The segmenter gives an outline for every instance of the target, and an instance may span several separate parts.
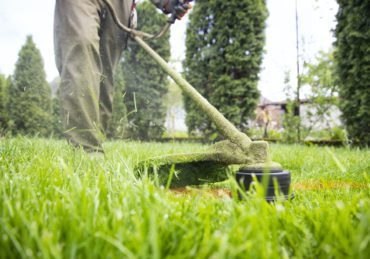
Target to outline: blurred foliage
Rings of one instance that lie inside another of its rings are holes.
[[[7,107],[8,106],[9,98],[9,90],[11,83],[11,79],[10,77],[6,78],[4,75],[0,74],[0,136],[6,133],[7,129],[8,129],[9,119],[9,115]]]
[[[15,71],[13,77],[13,81],[9,88],[9,101],[8,105],[9,117],[9,127],[13,134],[22,134],[46,136],[51,133],[51,124],[52,120],[51,111],[51,90],[49,85],[46,80],[43,61],[40,52],[37,48],[31,36],[28,36],[25,45],[23,45],[18,55]]]
[[[344,145],[348,142],[346,130],[341,127],[334,127],[330,129],[320,130],[312,130],[308,133],[306,129],[303,129],[303,135],[309,135],[305,138],[305,141],[313,141],[311,140],[320,141],[341,141]],[[288,136],[286,132],[270,129],[267,131],[268,135],[268,138],[264,138],[264,128],[252,128],[247,131],[248,136],[254,139],[265,139],[269,141],[274,141],[290,143],[295,143],[294,135],[295,136],[293,131],[293,140],[292,135]]]
[[[297,108],[298,106],[296,98],[295,99],[296,94],[290,82],[290,78],[289,73],[286,74],[285,81],[285,89],[287,100],[283,122],[284,131],[283,134],[283,140],[289,143],[299,142],[297,128],[300,127],[301,140],[309,137],[313,137],[311,134],[317,125],[327,125],[325,130],[329,134],[332,130],[329,121],[332,115],[333,108],[338,106],[338,90],[335,72],[333,51],[326,52],[320,51],[313,63],[304,62],[304,70],[300,76],[302,86],[307,86],[309,90],[305,97],[306,112],[298,114]]]
[[[264,0],[258,0],[223,1],[219,0],[198,0],[190,16],[190,22],[187,28],[186,47],[186,58],[184,64],[186,79],[228,119],[238,128],[244,132],[247,128],[247,121],[254,113],[259,97],[257,85],[265,40],[265,22],[268,14]],[[199,133],[215,140],[219,137],[215,127],[204,113],[199,112],[199,108],[185,95],[184,102],[187,113],[186,122],[190,133]]]
[[[265,130],[263,127],[257,128],[259,127],[255,127],[248,129],[247,134],[250,137],[254,139],[259,139],[278,140],[282,140],[282,132],[277,130],[271,129],[267,129],[267,136],[265,139]]]
[[[301,119],[299,115],[297,115],[296,108],[297,107],[296,102],[291,100],[287,100],[286,105],[286,110],[283,119],[283,126],[284,130],[282,133],[282,137],[284,142],[291,143],[300,142],[298,133],[297,128],[300,127],[301,123]]]
[[[175,82],[171,81],[170,82],[168,85],[168,91],[165,97],[164,101],[167,108],[174,107],[183,107],[182,91],[181,89]]]
[[[296,130],[301,127],[301,118],[298,111],[300,105],[297,101],[295,97],[296,96],[296,92],[291,84],[289,71],[285,71],[285,77],[284,82],[285,86],[284,90],[286,94],[286,102],[282,125],[283,125],[283,129],[282,136],[283,141],[289,143],[300,142],[300,135],[301,131]]]
[[[370,17],[369,13],[370,7],[370,0],[337,0],[339,7],[337,15],[337,26],[335,30],[335,34],[337,39],[335,44],[337,48],[335,55],[335,59],[337,67],[339,92],[340,96],[340,105],[343,115],[343,119],[351,142],[357,145],[370,146],[370,45]]]
[[[125,84],[124,80],[122,67],[122,63],[120,63],[117,68],[114,75],[114,85],[115,89],[113,99],[113,108],[112,115],[109,122],[107,136],[110,138],[122,139],[127,137],[127,129],[128,125],[127,116],[127,110],[125,102]]]
[[[302,75],[301,78],[303,84],[306,84],[310,87],[311,93],[310,92],[312,98],[319,99],[327,102],[331,100],[331,103],[336,104],[337,99],[333,98],[337,93],[338,88],[337,88],[334,71],[334,58],[333,51],[326,52],[320,51],[316,58],[316,60],[312,63],[305,62],[304,67],[307,72]]]
[[[347,143],[348,139],[347,138],[347,134],[345,130],[341,127],[333,127],[332,129],[328,130],[319,130],[311,131],[310,134],[309,139],[320,140],[336,140],[344,142],[342,143]]]
[[[161,137],[164,138],[172,138],[176,139],[177,138],[184,139],[188,139],[189,137],[188,133],[187,132],[179,131],[174,131],[176,132],[167,133],[169,132],[164,132],[163,136]]]
[[[313,63],[304,63],[305,72],[301,76],[301,81],[303,85],[309,86],[310,91],[306,98],[310,101],[309,105],[310,109],[308,109],[305,118],[306,128],[304,129],[307,136],[315,126],[319,123],[323,124],[328,121],[331,117],[332,108],[338,106],[338,88],[336,82],[333,51],[326,52],[320,51],[316,59]],[[330,128],[328,128],[329,132]]]
[[[167,75],[137,43],[129,41],[128,50],[125,51],[122,63],[123,77],[125,82],[126,92],[125,98],[128,115],[127,114],[128,126],[128,136],[135,139],[148,140],[148,139],[162,136],[166,117],[166,109],[163,99],[167,92],[167,88],[168,82]],[[166,23],[166,16],[160,14],[152,4],[146,1],[137,6],[138,20],[138,29],[150,33],[158,33]],[[151,40],[149,44],[163,59],[168,60],[170,56],[169,33],[159,39]]]

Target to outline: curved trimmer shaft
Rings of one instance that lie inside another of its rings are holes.
[[[173,14],[169,21],[159,34],[153,35],[131,29],[123,25],[117,17],[114,10],[108,0],[102,0],[107,4],[115,22],[120,29],[128,33],[157,63],[177,84],[182,90],[209,118],[214,123],[221,134],[229,140],[219,142],[211,146],[207,151],[195,153],[184,153],[154,157],[140,162],[138,167],[143,167],[143,170],[154,170],[154,172],[164,172],[158,174],[164,182],[168,184],[168,172],[172,172],[175,165],[177,174],[173,181],[171,181],[171,186],[181,186],[196,185],[213,182],[216,182],[227,179],[229,165],[241,165],[240,170],[260,170],[281,169],[280,165],[271,161],[268,149],[268,143],[264,141],[252,141],[247,135],[241,132],[229,121],[177,72],[170,67],[165,60],[160,57],[143,39],[153,39],[161,37],[175,20],[175,14]]]
[[[179,86],[183,91],[186,94],[197,104],[200,109],[206,113],[209,118],[213,121],[222,135],[241,148],[246,154],[252,142],[250,138],[245,134],[241,132],[230,122],[212,105],[192,86],[178,73],[169,66],[166,61],[157,54],[142,38],[152,39],[162,37],[169,28],[171,23],[175,21],[173,14],[169,21],[159,34],[153,35],[131,29],[121,23],[116,14],[114,9],[109,0],[103,0],[111,13],[114,21],[120,29],[130,34],[135,41],[156,61],[159,65]]]
[[[186,94],[196,103],[201,110],[205,112],[210,119],[214,122],[221,134],[232,142],[238,145],[243,151],[247,152],[250,145],[252,141],[247,135],[241,132],[230,122],[212,105],[192,86],[177,72],[170,67],[165,60],[158,55],[150,46],[143,41],[139,36],[133,35],[133,39],[155,60],[158,64],[177,84],[183,91]]]

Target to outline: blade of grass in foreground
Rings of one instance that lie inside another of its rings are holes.
[[[63,258],[67,257],[88,258],[114,257],[145,258],[151,257],[194,258],[278,258],[282,257],[313,258],[366,258],[369,253],[370,227],[370,201],[369,184],[370,158],[368,150],[353,150],[345,148],[330,149],[346,170],[342,172],[331,155],[324,148],[293,145],[273,145],[272,149],[275,160],[291,171],[293,183],[326,183],[322,189],[295,189],[295,199],[289,202],[279,201],[272,204],[266,203],[262,197],[246,194],[242,202],[235,197],[206,195],[203,191],[183,196],[166,190],[170,181],[164,186],[158,186],[147,177],[137,178],[134,168],[138,161],[151,156],[191,150],[202,151],[205,147],[195,144],[165,144],[128,142],[118,141],[105,144],[107,156],[105,161],[92,160],[80,150],[74,150],[63,141],[26,138],[2,139],[0,146],[0,258],[36,257]],[[324,188],[333,182],[362,184],[368,188],[356,188],[354,184],[341,188]],[[237,194],[237,184],[230,180],[231,191]]]

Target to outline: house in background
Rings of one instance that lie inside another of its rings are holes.
[[[255,119],[250,121],[249,125],[253,128],[257,128],[269,130],[282,131],[284,130],[283,125],[283,118],[287,111],[287,101],[280,101],[274,102],[267,99],[268,98],[261,97],[255,112]],[[324,117],[316,116],[314,115],[317,113],[316,109],[309,100],[303,99],[300,103],[301,124],[305,127],[312,127],[312,130],[323,130],[341,126],[343,125],[340,119],[341,113],[337,106],[330,106]],[[166,119],[166,128],[168,133],[181,132],[186,132],[187,128],[185,122],[186,112],[184,109],[182,104],[177,104],[168,107]],[[298,114],[297,110],[295,114]],[[312,116],[308,115],[312,113]]]
[[[255,120],[251,122],[251,126],[254,127],[271,129],[279,131],[283,130],[283,118],[287,111],[287,101],[282,101],[274,102],[267,99],[261,96],[259,104],[256,109],[256,115]],[[314,115],[317,114],[317,110],[310,100],[306,99],[300,100],[300,113],[302,126],[307,127],[312,127],[313,130],[322,130],[335,127],[343,125],[340,119],[341,113],[337,106],[330,106],[323,117],[318,116]],[[298,115],[298,111],[295,111],[295,114]]]

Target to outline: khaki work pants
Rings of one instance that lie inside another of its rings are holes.
[[[60,91],[64,121],[65,134],[70,143],[76,146],[81,146],[88,151],[102,151],[101,143],[112,112],[113,89],[113,73],[123,50],[127,35],[116,26],[110,13],[101,0],[56,0],[54,28],[54,39],[56,62],[61,78]],[[110,0],[123,24],[128,25],[133,0]]]

